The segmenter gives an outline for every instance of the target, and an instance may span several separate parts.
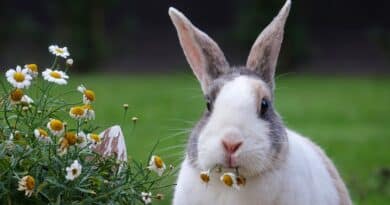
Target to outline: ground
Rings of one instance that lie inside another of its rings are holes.
[[[390,82],[388,78],[338,77],[299,76],[296,74],[282,75],[277,78],[276,101],[276,108],[282,116],[286,125],[300,133],[310,137],[314,141],[321,146],[336,164],[350,191],[356,205],[374,205],[387,204],[390,200],[390,187],[388,182],[390,177],[390,155],[389,151],[390,139]],[[160,138],[160,144],[157,150],[157,154],[161,155],[167,163],[172,163],[176,166],[181,161],[188,131],[199,118],[205,105],[201,92],[196,80],[191,74],[155,75],[135,75],[127,74],[120,76],[94,75],[71,77],[71,86],[75,88],[81,82],[96,92],[97,100],[95,107],[97,111],[97,122],[106,127],[116,124],[121,124],[126,137],[129,156],[145,161],[148,153],[156,141]],[[129,111],[123,123],[123,103],[129,103]],[[139,119],[133,132],[131,118],[136,115]],[[169,196],[164,203],[155,204],[170,204]]]

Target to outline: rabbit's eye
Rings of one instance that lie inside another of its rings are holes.
[[[269,105],[268,101],[266,99],[262,99],[260,107],[260,115],[263,116],[265,116],[263,115],[267,112]]]

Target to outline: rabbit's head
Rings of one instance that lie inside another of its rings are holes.
[[[283,37],[284,27],[289,11],[291,2],[287,1],[279,13],[257,38],[249,54],[246,65],[241,67],[231,67],[225,58],[223,53],[216,43],[207,35],[196,27],[180,12],[173,8],[169,8],[169,14],[177,30],[180,42],[188,62],[200,84],[207,104],[207,108],[203,117],[191,133],[187,149],[187,155],[192,164],[202,170],[208,170],[220,165],[227,169],[238,169],[241,174],[248,176],[254,176],[273,168],[282,160],[286,152],[286,131],[273,105],[274,74]]]

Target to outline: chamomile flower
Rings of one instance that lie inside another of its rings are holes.
[[[67,84],[67,80],[69,77],[65,72],[58,70],[53,70],[49,68],[42,72],[42,74],[43,78],[48,81],[51,82],[61,85]]]
[[[29,74],[33,77],[37,77],[38,75],[38,66],[35,64],[27,64],[23,67],[28,70],[28,74]]]
[[[237,182],[237,178],[236,174],[229,172],[225,173],[220,177],[220,179],[226,186],[234,188],[237,190],[239,190],[240,187],[239,186]]]
[[[12,90],[9,97],[11,104],[16,104],[20,103],[24,95],[24,93],[22,89],[17,88],[13,90]]]
[[[166,166],[164,162],[163,161],[160,156],[154,155],[153,155],[150,160],[149,163],[148,169],[154,171],[160,176],[162,175],[166,168]]]
[[[77,136],[75,132],[66,132],[64,136],[65,139],[67,140],[69,145],[75,145],[77,142]]]
[[[95,95],[94,91],[87,89],[86,89],[84,85],[79,85],[81,86],[78,86],[77,90],[82,93],[83,93],[83,100],[84,104],[89,104],[94,101],[95,101],[96,98]]]
[[[51,140],[49,136],[48,137],[48,132],[45,130],[41,128],[38,128],[34,130],[34,134],[36,138],[40,141],[47,142],[51,142]]]
[[[90,143],[92,143],[91,147],[92,146],[93,147],[97,145],[101,144],[102,141],[102,137],[100,135],[93,133],[89,133],[91,134],[87,134],[87,138]]]
[[[81,119],[85,118],[86,114],[86,109],[85,109],[81,106],[75,106],[70,109],[69,114],[72,118],[77,119]]]
[[[65,178],[68,180],[72,181],[78,177],[80,176],[82,170],[82,166],[77,160],[73,160],[75,161],[68,167],[66,167],[67,176],[66,174]]]
[[[28,88],[31,84],[32,76],[29,74],[27,69],[23,69],[19,66],[17,66],[16,69],[9,69],[6,73],[6,77],[9,83],[16,88],[21,88],[19,89]]]
[[[84,107],[82,108],[84,108],[86,113],[85,115],[85,119],[91,120],[95,119],[95,112],[90,104],[86,104],[82,106]]]
[[[25,191],[25,195],[28,197],[30,197],[32,194],[34,190],[35,186],[35,180],[32,176],[28,175],[20,179],[18,183],[18,191]]]
[[[64,127],[65,127],[63,122],[59,120],[55,119],[51,119],[48,123],[47,126],[51,133],[56,136],[60,136],[64,131]]]
[[[202,182],[207,184],[210,180],[210,172],[209,170],[207,171],[202,171],[200,174],[200,178],[202,181]]]
[[[151,192],[147,193],[148,192],[142,192],[141,195],[142,199],[145,205],[146,204],[150,204],[152,201],[152,194]]]
[[[57,56],[61,56],[61,57],[66,59],[70,54],[67,48],[68,47],[63,47],[61,48],[57,45],[51,45],[50,47],[49,45],[49,50],[53,55]]]

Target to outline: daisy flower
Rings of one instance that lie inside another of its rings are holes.
[[[23,90],[22,90],[18,88],[17,88],[12,91],[11,92],[9,97],[10,99],[11,104],[15,104],[20,103],[24,95],[24,94]]]
[[[50,47],[49,45],[49,50],[52,54],[56,56],[60,56],[66,59],[70,54],[68,51],[67,47],[60,48],[58,45],[51,45]]]
[[[6,77],[9,83],[13,85],[16,88],[21,88],[19,89],[28,88],[31,84],[32,76],[29,74],[27,69],[23,69],[19,66],[17,66],[16,69],[9,69],[6,73]]]
[[[32,176],[28,175],[19,180],[18,185],[18,191],[25,191],[25,195],[28,197],[30,197],[32,194],[34,190],[35,186],[35,180]]]
[[[67,80],[69,77],[65,72],[58,70],[47,69],[41,73],[44,79],[50,82],[53,82],[57,84],[62,85],[67,84]]]
[[[154,171],[160,176],[162,175],[166,168],[166,166],[160,156],[154,155],[153,155],[150,160],[149,163],[148,169],[152,171]]]
[[[210,180],[210,171],[202,171],[200,174],[200,178],[202,181],[203,182],[207,184]]]
[[[85,118],[86,119],[91,120],[95,119],[95,112],[90,104],[85,104],[84,106],[83,104],[83,108],[84,108],[86,113]]]
[[[69,145],[75,145],[77,142],[77,136],[75,132],[66,132],[64,136],[65,139],[67,140]]]
[[[76,178],[80,176],[82,170],[82,166],[77,160],[73,160],[75,161],[69,166],[71,167],[66,167],[66,169],[67,175],[64,177],[68,180],[72,181]]]
[[[33,77],[37,77],[38,75],[38,66],[35,64],[27,64],[23,67],[28,70],[28,74],[29,74]]]
[[[234,173],[228,172],[226,173],[224,173],[220,178],[220,179],[226,186],[234,188],[237,190],[239,190],[240,187],[239,186],[237,182],[237,177]]]
[[[77,119],[83,119],[86,115],[86,110],[81,106],[77,106],[73,107],[70,109],[69,114],[72,118]]]
[[[88,141],[92,143],[92,147],[98,145],[99,143],[100,145],[102,141],[102,137],[100,135],[92,133],[88,134],[87,137]]]
[[[79,132],[77,136],[77,145],[79,148],[83,148],[87,146],[88,141],[87,140],[86,134],[83,132]]]
[[[141,195],[142,199],[145,205],[146,204],[150,204],[152,201],[152,194],[151,192],[147,193],[148,192],[142,192]]]
[[[51,142],[51,140],[49,136],[48,137],[48,132],[41,128],[38,128],[34,130],[34,134],[36,138],[40,141],[47,142]]]
[[[82,93],[83,93],[83,100],[84,104],[89,104],[94,101],[95,101],[96,98],[95,95],[94,91],[90,90],[85,88],[85,86],[81,85],[79,86],[78,86],[77,90]]]
[[[64,131],[64,123],[61,121],[56,119],[52,119],[48,122],[47,126],[51,133],[56,136],[60,136]]]

